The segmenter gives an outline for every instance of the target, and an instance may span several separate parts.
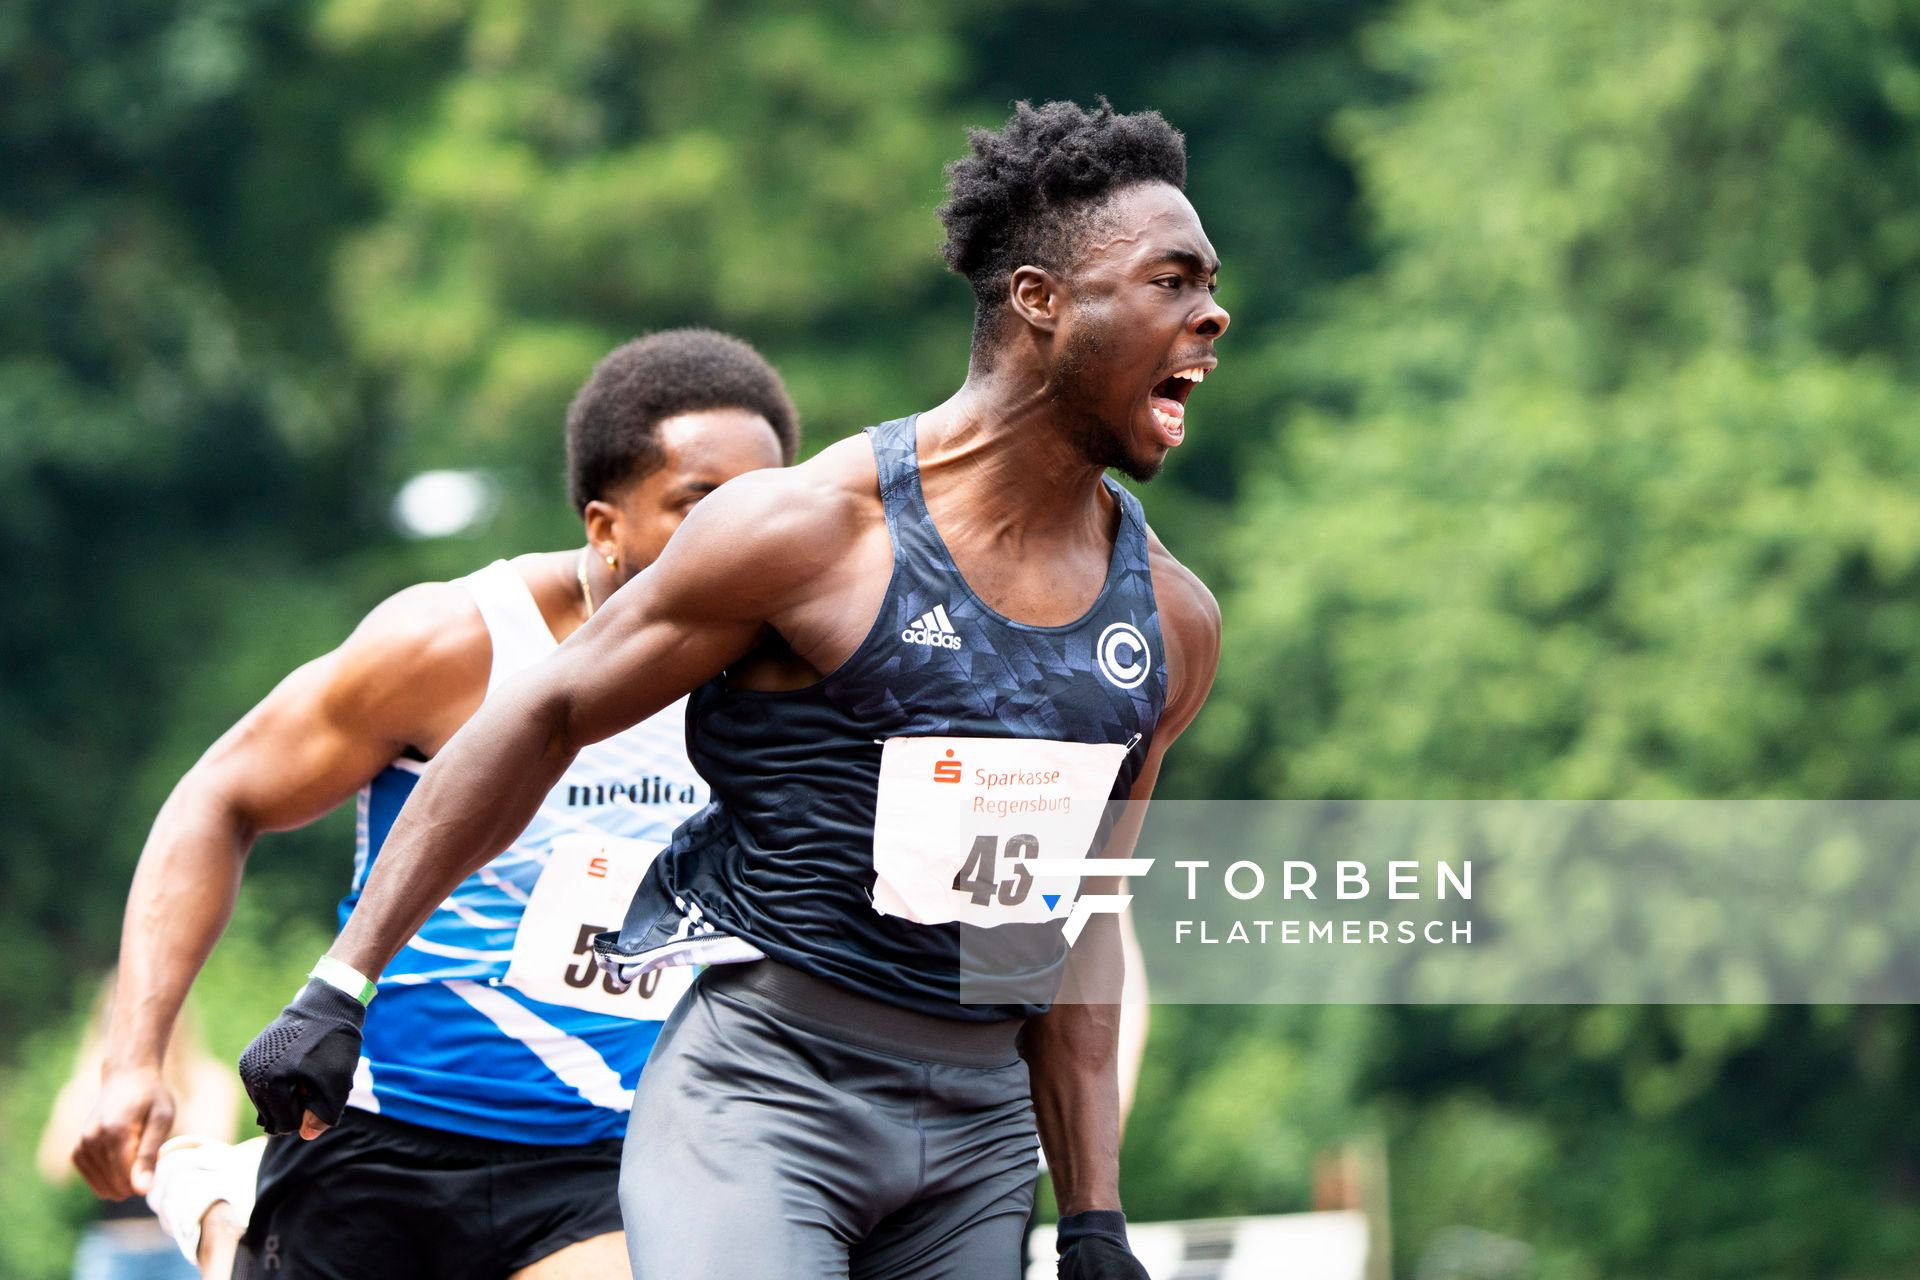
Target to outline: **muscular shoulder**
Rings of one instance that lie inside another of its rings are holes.
[[[484,696],[493,654],[487,628],[469,592],[457,582],[435,582],[411,586],[384,600],[366,616],[334,654],[327,700],[337,715],[365,717],[407,743],[430,752],[463,721]]]
[[[1150,530],[1149,535],[1151,573],[1162,634],[1169,649],[1170,680],[1168,715],[1181,729],[1197,713],[1211,687],[1218,666],[1223,622],[1217,601],[1199,577],[1178,560]]]
[[[429,756],[447,741],[484,698],[491,653],[485,626],[463,589],[453,584],[431,584],[405,589],[375,608],[339,646],[294,670],[210,748],[194,769],[205,785],[194,794],[219,797],[255,831],[290,829],[322,816],[409,747]]]
[[[342,650],[352,650],[361,659],[417,678],[444,667],[477,668],[484,674],[490,662],[491,648],[486,626],[470,593],[458,582],[430,582],[405,588],[373,608],[349,637]]]
[[[756,525],[784,535],[810,535],[827,538],[853,530],[880,516],[877,473],[872,451],[862,434],[836,442],[807,461],[788,468],[768,468],[745,473],[717,489],[696,511],[715,505],[708,519],[753,517]]]
[[[884,526],[872,450],[861,435],[842,440],[795,467],[753,471],[731,479],[697,505],[669,545],[659,564],[673,577],[710,595],[720,585],[734,594],[739,611],[763,614],[794,598],[842,565],[847,553]]]

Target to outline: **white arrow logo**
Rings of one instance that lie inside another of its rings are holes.
[[[1126,877],[1146,875],[1155,861],[1150,858],[1109,859],[1105,858],[1032,858],[1022,864],[1037,879],[1072,879],[1076,884],[1088,877]],[[1069,946],[1074,944],[1094,914],[1120,914],[1131,904],[1132,894],[1087,894],[1077,896],[1065,924],[1064,935]]]

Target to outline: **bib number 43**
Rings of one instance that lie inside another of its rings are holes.
[[[928,925],[958,923],[987,928],[1011,924],[1046,924],[1057,918],[1058,903],[1075,890],[1079,876],[1033,870],[1029,862],[1058,863],[1084,858],[1090,850],[1127,749],[1127,745],[1016,738],[927,736],[889,738],[883,744],[875,808],[873,905],[878,913]]]
[[[992,834],[983,834],[976,837],[963,863],[951,882],[954,890],[968,895],[972,905],[985,907],[996,901],[1003,906],[1017,906],[1026,901],[1033,884],[1033,877],[1019,860],[1039,855],[1039,842],[1034,836],[1024,834],[1007,837],[1003,847],[998,837]],[[1014,873],[1004,881],[997,878],[998,859],[1003,851]]]

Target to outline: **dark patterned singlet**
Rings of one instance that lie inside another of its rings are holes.
[[[1058,806],[1076,804],[1083,815],[1131,792],[1165,704],[1167,682],[1144,519],[1137,499],[1109,478],[1103,482],[1121,514],[1104,588],[1080,620],[1054,628],[1015,623],[986,606],[963,579],[928,513],[920,483],[914,416],[869,429],[894,560],[889,587],[870,631],[844,664],[812,686],[777,692],[730,689],[722,676],[693,693],[687,719],[689,756],[714,793],[711,804],[680,827],[643,882],[618,935],[602,935],[602,951],[639,958],[699,931],[745,940],[781,963],[887,1003],[959,1020],[995,1020],[1044,1013],[1066,950],[1060,925],[1072,894],[1026,894],[1016,860],[1039,843],[1017,832],[1059,820]],[[1020,921],[979,931],[1022,941],[1008,950],[1030,981],[1003,1003],[961,1003],[961,934],[1010,901]],[[917,795],[946,803],[963,792],[972,810],[998,816],[963,830],[929,833],[913,820]],[[918,843],[951,851],[951,885],[947,863],[888,876],[875,871],[880,845]],[[1045,743],[1101,744],[1103,749],[1058,748],[1098,757],[1101,767],[1080,774],[1082,795],[1060,795]],[[891,742],[886,782],[895,799],[883,801],[883,744]],[[1047,855],[1086,853],[1091,827],[1075,849],[1045,849]]]

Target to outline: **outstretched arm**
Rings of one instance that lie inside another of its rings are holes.
[[[809,479],[806,467],[739,476],[701,502],[654,564],[620,590],[552,656],[491,697],[437,755],[393,826],[348,923],[313,978],[241,1056],[241,1076],[269,1131],[318,1136],[343,1113],[360,1045],[366,987],[461,881],[499,854],[528,824],[545,796],[581,748],[640,722],[738,661],[774,630],[806,637],[816,615],[831,616],[833,600],[821,605],[818,582],[846,569],[849,533],[861,527],[851,489]],[[794,651],[812,661],[820,646],[793,641]]]
[[[185,995],[231,916],[246,859],[259,833],[302,826],[337,806],[417,737],[428,705],[444,705],[446,686],[470,678],[459,668],[464,655],[485,680],[484,631],[460,588],[435,583],[404,592],[376,608],[341,647],[297,669],[213,745],[173,790],[155,821],[134,875],[124,916],[118,971],[98,1094],[71,1157],[95,1194],[115,1200],[150,1189],[156,1153],[173,1125],[175,1101],[161,1074],[166,1049]],[[477,655],[460,654],[462,621],[483,646]]]
[[[623,731],[675,701],[750,651],[792,587],[796,559],[784,544],[807,523],[785,495],[792,487],[750,476],[732,482],[701,502],[655,563],[619,591],[554,653],[489,699],[435,758],[393,825],[354,912],[328,955],[373,980],[464,878],[500,854],[534,817],[541,802],[583,747]]]

